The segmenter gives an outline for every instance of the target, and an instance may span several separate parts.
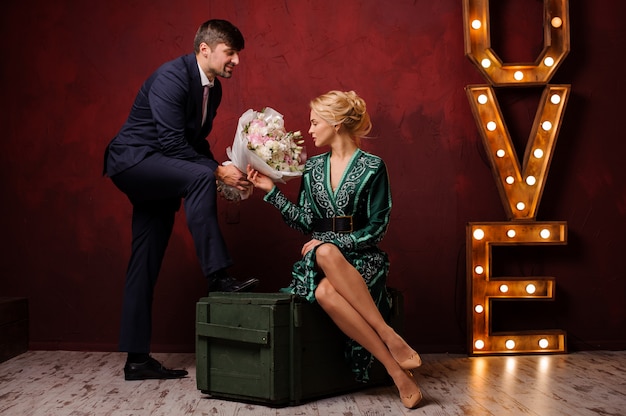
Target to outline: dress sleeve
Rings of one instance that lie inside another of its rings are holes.
[[[310,208],[310,204],[306,195],[304,182],[303,180],[299,194],[299,203],[298,205],[290,201],[276,186],[264,196],[264,200],[277,208],[280,212],[285,223],[291,227],[300,231],[308,235],[312,230],[312,212]]]

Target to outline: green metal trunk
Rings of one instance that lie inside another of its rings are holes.
[[[379,385],[388,385],[391,381],[381,364],[375,360],[370,371],[370,381],[366,384],[356,382],[344,358],[345,337],[322,309],[316,304],[311,304],[292,295],[279,293],[229,293],[217,292],[200,299],[197,305],[196,344],[196,373],[198,389],[214,397],[277,406],[292,405],[319,398]],[[393,314],[391,324],[400,333],[402,328],[402,297],[397,291],[390,290],[394,301]]]

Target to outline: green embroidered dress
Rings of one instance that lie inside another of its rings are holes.
[[[386,289],[386,280],[389,267],[388,256],[376,245],[381,241],[387,230],[392,202],[386,167],[382,159],[376,156],[357,149],[350,161],[336,190],[333,192],[330,182],[330,152],[312,157],[306,162],[297,205],[288,200],[276,186],[263,198],[279,209],[286,224],[307,234],[312,233],[312,238],[337,245],[346,258],[362,275],[379,310],[384,318],[388,320],[390,309],[390,299]],[[297,295],[311,302],[315,302],[315,292],[321,276],[315,262],[315,249],[310,251],[294,265],[292,283],[282,291]],[[368,381],[368,370],[372,360],[371,354],[352,340],[348,340],[346,355],[357,380]],[[340,233],[332,231],[318,232],[312,230],[315,219],[336,217],[341,216],[353,216],[354,232]]]

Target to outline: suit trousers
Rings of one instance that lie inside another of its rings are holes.
[[[152,309],[153,293],[166,249],[172,232],[176,213],[180,207],[182,198],[188,226],[204,276],[233,265],[218,225],[216,181],[213,173],[218,163],[207,158],[190,161],[172,158],[158,153],[151,155],[136,165],[111,177],[114,184],[127,195],[132,204],[132,238],[131,253],[125,281],[119,351],[149,353],[152,328]]]

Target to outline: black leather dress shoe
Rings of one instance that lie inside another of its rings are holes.
[[[126,363],[124,368],[125,380],[135,380],[158,379],[173,379],[185,377],[189,373],[185,370],[173,370],[163,367],[161,363],[150,356],[147,361],[142,363]]]
[[[259,283],[259,279],[255,278],[251,278],[247,280],[243,281],[239,281],[229,276],[214,279],[209,285],[209,292],[246,292],[254,290]]]

